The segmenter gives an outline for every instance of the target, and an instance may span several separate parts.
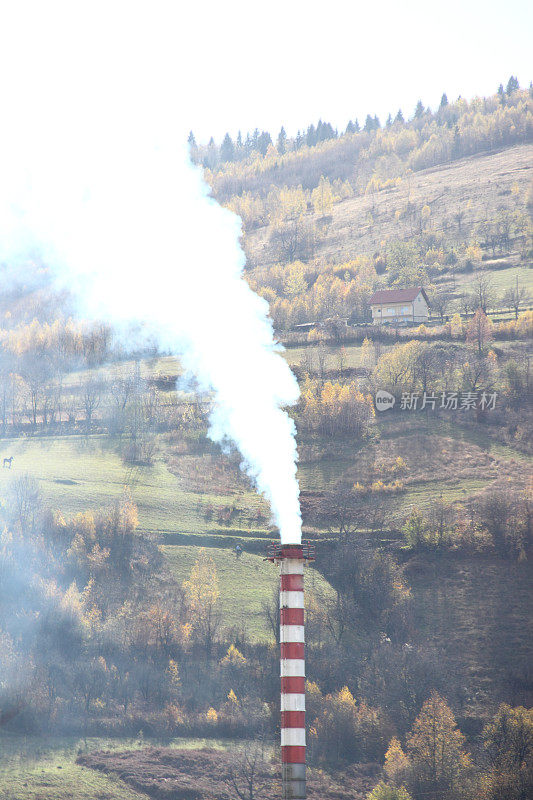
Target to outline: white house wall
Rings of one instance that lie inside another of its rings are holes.
[[[429,308],[421,292],[413,302],[405,302],[394,304],[389,304],[385,303],[371,307],[373,320],[374,325],[382,322],[403,321],[426,322],[429,317]]]

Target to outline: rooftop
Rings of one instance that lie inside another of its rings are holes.
[[[369,301],[370,305],[374,304],[402,302],[412,302],[421,292],[429,306],[429,301],[427,295],[422,287],[413,287],[411,288],[407,288],[383,290],[376,291],[371,297]]]

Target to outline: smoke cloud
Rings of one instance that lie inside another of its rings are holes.
[[[200,170],[190,163],[186,141],[197,100],[189,72],[179,60],[180,38],[190,33],[173,28],[156,3],[149,20],[140,15],[135,19],[90,14],[88,6],[82,15],[78,4],[59,5],[54,16],[49,3],[44,10],[34,5],[29,25],[27,8],[4,22],[4,40],[9,43],[0,56],[3,75],[11,76],[0,89],[3,122],[0,128],[0,260],[21,269],[28,260],[39,258],[52,270],[58,285],[75,291],[83,315],[108,319],[117,324],[140,320],[156,333],[162,347],[180,355],[184,367],[195,375],[201,387],[215,393],[209,434],[216,442],[234,442],[244,458],[246,470],[268,500],[284,542],[299,542],[301,525],[296,474],[296,449],[293,423],[283,408],[298,401],[298,384],[275,344],[266,302],[252,292],[242,277],[245,258],[239,243],[240,220],[210,198]]]

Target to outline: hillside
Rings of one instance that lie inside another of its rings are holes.
[[[330,212],[331,218],[323,235],[316,239],[312,257],[326,263],[336,264],[349,261],[360,255],[370,256],[383,249],[383,243],[391,239],[406,239],[418,232],[417,220],[407,217],[405,212],[409,202],[416,210],[428,205],[431,212],[427,228],[432,234],[441,234],[460,239],[463,231],[471,231],[488,216],[488,210],[495,209],[507,204],[513,185],[524,196],[533,178],[533,145],[527,143],[493,153],[481,153],[413,172],[398,185],[385,188],[377,192],[355,196],[333,204]],[[279,262],[279,254],[271,240],[269,226],[247,232],[245,239],[246,252],[253,267],[270,267]],[[509,266],[515,266],[520,260],[516,252],[509,260]],[[312,215],[303,219],[314,219]]]
[[[269,303],[275,334],[299,383],[301,398],[288,412],[295,427],[303,532],[317,547],[317,562],[306,571],[308,713],[310,796],[364,799],[380,777],[390,747],[419,799],[430,795],[416,789],[416,738],[431,708],[445,728],[473,800],[500,800],[484,790],[500,773],[486,767],[493,754],[497,716],[528,726],[532,699],[533,429],[531,342],[533,338],[532,201],[532,95],[512,83],[493,97],[450,103],[381,125],[375,118],[340,135],[327,125],[276,144],[259,133],[236,146],[197,145],[196,160],[204,165],[214,196],[242,216],[247,282]],[[0,793],[11,800],[232,796],[226,785],[237,766],[271,780],[270,754],[279,734],[279,681],[276,571],[264,558],[266,544],[279,535],[235,448],[219,448],[208,435],[214,396],[183,378],[180,359],[133,335],[128,342],[105,323],[71,319],[71,299],[55,292],[40,264],[33,279],[12,286],[0,302]],[[433,304],[432,318],[418,327],[369,325],[369,297],[377,287],[425,286]],[[231,353],[246,375],[246,343],[236,336]],[[395,408],[380,412],[374,397],[380,389],[395,397]]]

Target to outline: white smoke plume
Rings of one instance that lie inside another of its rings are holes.
[[[121,323],[140,319],[156,330],[162,346],[180,355],[184,366],[195,374],[202,388],[213,390],[215,399],[210,434],[215,441],[235,442],[258,489],[267,497],[284,542],[299,542],[301,523],[298,495],[294,425],[283,408],[297,402],[299,385],[275,345],[266,303],[252,292],[241,276],[245,258],[239,244],[240,220],[209,197],[200,170],[190,164],[186,142],[194,109],[190,73],[179,60],[180,40],[190,31],[180,31],[177,40],[167,34],[167,20],[156,2],[150,19],[140,14],[134,23],[108,13],[94,16],[93,4],[46,4],[25,7],[4,23],[4,42],[10,42],[0,55],[3,83],[0,89],[0,261],[18,265],[37,254],[61,282],[77,293],[83,314]]]

